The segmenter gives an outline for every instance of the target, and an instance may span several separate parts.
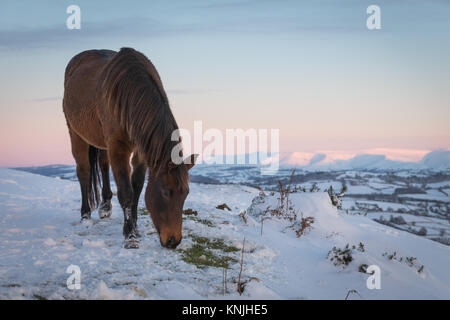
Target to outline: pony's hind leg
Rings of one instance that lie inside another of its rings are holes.
[[[108,156],[106,150],[100,150],[99,155],[99,164],[102,176],[102,201],[99,208],[98,212],[99,218],[103,219],[111,216],[112,208],[111,200],[113,195],[111,189],[110,185],[109,164]]]
[[[69,129],[72,151],[73,156],[76,162],[76,171],[81,190],[82,203],[81,208],[81,217],[82,221],[86,219],[90,219],[91,215],[91,210],[89,202],[89,194],[90,174],[89,151],[89,144],[87,143],[75,133]]]
[[[139,198],[142,191],[145,180],[146,166],[145,162],[140,159],[139,155],[136,151],[133,155],[132,160],[133,171],[131,179],[132,187],[133,191],[132,208],[132,212],[133,220],[135,224],[135,229],[138,237],[140,236],[137,227],[137,214]]]
[[[123,232],[125,239],[124,248],[139,248],[139,242],[137,239],[136,224],[132,212],[133,191],[130,179],[130,172],[131,170],[129,161],[131,153],[131,150],[124,144],[117,140],[113,140],[108,143],[108,156],[116,183],[117,185],[119,202],[123,210],[124,216],[124,221]]]

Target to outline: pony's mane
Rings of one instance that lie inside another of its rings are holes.
[[[171,158],[171,151],[178,142],[170,140],[172,133],[178,126],[170,109],[169,103],[159,76],[151,61],[141,53],[130,48],[122,48],[106,65],[102,73],[101,91],[106,102],[120,124],[127,132],[131,141],[137,148],[139,153],[144,156],[151,174],[156,175],[168,169],[168,164]],[[179,166],[172,171],[182,185],[187,185],[188,174],[185,166]]]

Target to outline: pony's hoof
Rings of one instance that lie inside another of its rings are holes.
[[[88,227],[92,226],[94,223],[90,216],[83,216],[80,222],[81,224],[82,225]]]
[[[139,247],[139,240],[133,237],[132,237],[125,240],[124,248],[127,249],[138,249]]]
[[[105,202],[103,202],[98,210],[98,214],[100,219],[109,218],[111,215],[112,211],[111,202],[109,201]]]
[[[83,223],[87,222],[91,220],[91,218],[90,214],[85,213],[85,214],[82,215],[80,222]]]
[[[98,214],[100,219],[109,218],[111,216],[112,210],[104,210],[100,208],[98,211]]]
[[[139,232],[136,228],[135,233],[136,238],[141,238],[142,237],[140,232]]]

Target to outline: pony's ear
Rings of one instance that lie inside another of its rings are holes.
[[[197,159],[199,155],[200,154],[192,154],[189,156],[183,161],[189,171],[193,166],[194,166]]]

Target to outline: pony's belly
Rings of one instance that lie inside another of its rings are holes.
[[[91,115],[89,116],[83,116],[81,117],[77,116],[67,117],[70,125],[70,128],[74,131],[85,141],[90,145],[100,149],[107,149],[106,145],[101,124],[97,116]]]

